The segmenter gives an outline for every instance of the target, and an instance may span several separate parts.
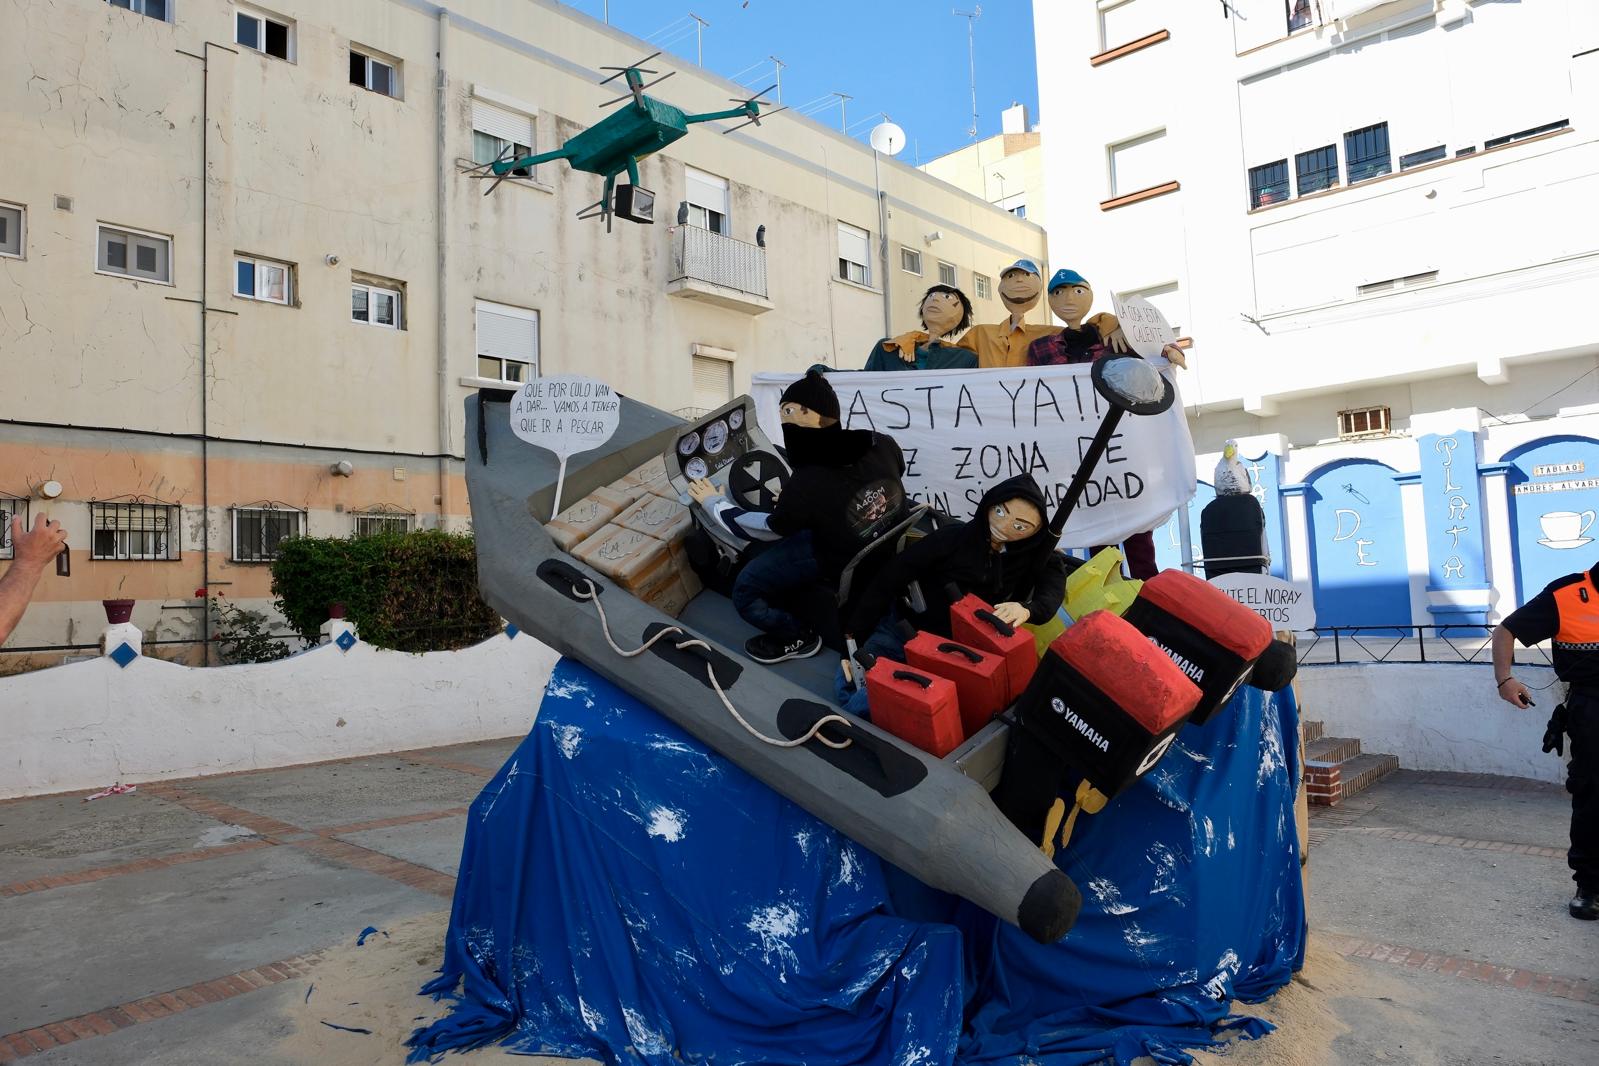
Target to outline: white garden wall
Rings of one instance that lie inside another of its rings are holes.
[[[527,734],[557,657],[555,651],[525,635],[502,635],[460,651],[413,654],[383,650],[359,641],[347,651],[328,643],[279,662],[198,669],[141,656],[122,669],[109,656],[0,679],[0,798],[101,787],[116,782],[143,782],[265,768]]]
[[[1560,699],[1561,685],[1535,691],[1555,680],[1552,669],[1518,665],[1514,674],[1532,689],[1536,707],[1522,711],[1496,698],[1492,665],[1375,663],[1301,667],[1295,686],[1304,719],[1324,721],[1328,736],[1360,738],[1364,751],[1397,755],[1402,768],[1506,775],[1563,783],[1566,760],[1542,752],[1542,739],[1550,712]]]

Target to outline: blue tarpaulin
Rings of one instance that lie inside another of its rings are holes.
[[[548,685],[534,730],[472,805],[440,977],[423,990],[456,997],[450,1014],[412,1036],[412,1062],[500,1040],[513,1051],[665,1066],[683,1063],[932,1066],[944,1063],[1127,1064],[1140,1055],[1175,1064],[1230,1030],[1259,1036],[1266,1023],[1229,1018],[1232,999],[1260,999],[1287,981],[1303,960],[1305,924],[1292,804],[1298,716],[1289,692],[1271,696],[1245,688],[1205,726],[1189,726],[1159,766],[1096,816],[1080,818],[1071,845],[1056,858],[1085,892],[1079,923],[1061,943],[1043,946],[971,905],[928,890],[708,750],[645,705],[572,660],[562,660]]]

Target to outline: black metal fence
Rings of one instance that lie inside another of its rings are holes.
[[[1491,626],[1468,624],[1432,624],[1427,625],[1371,626],[1330,626],[1296,632],[1299,663],[1452,663],[1483,664],[1491,662]],[[1548,648],[1541,646],[1516,650],[1517,661],[1526,664],[1551,665]]]

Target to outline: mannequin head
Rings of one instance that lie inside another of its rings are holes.
[[[1036,265],[1028,260],[1019,260],[1001,272],[998,290],[1002,303],[1012,314],[1018,316],[1035,306],[1042,292],[1042,278]]]
[[[1075,271],[1063,269],[1052,275],[1049,287],[1048,302],[1053,314],[1073,329],[1078,329],[1093,305],[1093,290],[1088,281]]]
[[[1006,544],[1030,538],[1042,528],[1044,519],[1040,508],[1033,502],[1023,497],[1014,497],[993,504],[987,510],[987,516],[990,540],[996,544]]]
[[[840,409],[835,392],[822,373],[813,370],[787,387],[780,397],[779,410],[781,424],[807,428],[822,428],[838,425]]]
[[[929,288],[919,304],[918,314],[922,325],[932,339],[939,339],[962,331],[971,325],[972,306],[965,294],[957,288],[939,284]]]

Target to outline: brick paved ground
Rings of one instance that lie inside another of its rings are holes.
[[[142,787],[134,794],[85,803],[81,793],[0,803],[0,1063],[293,1063],[269,1050],[285,1030],[283,1005],[329,950],[368,924],[379,926],[447,907],[469,801],[515,745],[511,740]],[[1334,1062],[1437,1062],[1452,1066],[1599,1062],[1599,923],[1577,923],[1563,914],[1570,887],[1564,867],[1565,796],[1545,786],[1514,780],[1401,772],[1339,808],[1317,811],[1312,822],[1312,922],[1315,933],[1358,968],[1404,976],[1407,1003],[1339,1002],[1352,1030],[1334,1045]]]

